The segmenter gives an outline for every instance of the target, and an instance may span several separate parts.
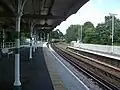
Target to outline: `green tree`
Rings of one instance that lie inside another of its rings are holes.
[[[78,30],[80,29],[80,25],[72,25],[66,30],[66,34],[65,37],[67,42],[70,43],[72,41],[77,41],[78,37],[78,32],[79,34]]]
[[[94,26],[91,22],[87,21],[89,22],[85,22],[83,26],[83,42],[86,43],[98,43],[97,38],[98,38],[96,30]]]
[[[53,30],[51,34],[52,38],[57,39],[63,39],[64,36],[62,32],[58,29],[57,28],[54,32]]]

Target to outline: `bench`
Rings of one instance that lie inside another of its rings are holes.
[[[9,55],[14,53],[12,52],[14,51],[9,51],[9,49],[7,48],[3,48],[2,51],[3,54],[7,54],[9,59]]]

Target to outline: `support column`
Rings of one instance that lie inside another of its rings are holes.
[[[114,15],[112,15],[112,54],[114,50]]]
[[[21,86],[20,77],[20,24],[22,13],[20,12],[20,8],[18,4],[18,15],[16,17],[16,33],[15,46],[16,50],[15,51],[15,77],[14,86],[14,90],[21,90]],[[20,4],[20,3],[19,2],[19,4]]]
[[[36,32],[36,47],[35,47],[37,50],[38,40],[39,36]]]
[[[21,90],[20,74],[20,25],[22,13],[24,5],[26,1],[27,0],[23,0],[23,3],[21,3],[21,0],[17,0],[16,7],[17,5],[16,12],[16,32],[15,36],[16,34],[15,43],[15,73],[14,77],[15,75],[14,86],[14,90]]]
[[[43,31],[41,34],[41,42],[43,42]]]
[[[35,30],[35,49],[36,51],[37,41],[37,32]]]
[[[49,32],[49,46],[51,43],[51,38],[52,40],[51,36],[51,32]]]
[[[47,33],[47,43],[49,40],[49,33]]]
[[[32,33],[33,29],[31,25],[30,36],[30,52],[29,59],[32,59]]]
[[[47,37],[48,47],[49,49],[50,39],[50,33],[47,33]]]
[[[36,32],[35,41],[35,51],[37,48],[37,34]]]
[[[40,33],[40,41],[42,41],[41,38],[42,38],[41,31]]]
[[[77,41],[79,44],[80,40],[80,29],[78,29],[78,36]]]
[[[5,46],[5,30],[3,28],[3,43],[2,48],[6,47]]]
[[[33,52],[35,52],[35,34],[34,37],[34,41]]]
[[[45,37],[45,31],[44,34],[44,43],[46,38]]]
[[[115,52],[114,51],[114,23],[115,15],[116,15],[118,14],[113,14],[109,13],[110,15],[111,17],[112,15],[112,48],[111,53]]]
[[[37,42],[40,42],[40,34],[37,34],[37,38],[35,39],[37,39],[36,43],[37,43],[36,48],[37,50],[38,46],[39,43]]]

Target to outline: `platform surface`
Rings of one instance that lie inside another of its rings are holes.
[[[66,90],[62,80],[61,80],[60,76],[57,71],[56,66],[53,60],[54,60],[54,56],[53,58],[50,52],[47,47],[43,47],[43,51],[45,59],[49,73],[53,84],[54,90]]]
[[[61,80],[65,89],[66,90],[90,90],[80,79],[79,80],[75,74],[74,73],[74,76],[72,71],[70,71],[69,67],[67,67],[63,62],[62,64],[63,59],[62,61],[63,58],[58,55],[51,47],[52,46],[48,46],[51,48],[48,49],[43,48],[45,49],[43,50],[46,50],[49,57],[49,61],[55,69],[57,74]],[[61,90],[63,89],[59,89],[57,90]],[[44,47],[44,45],[42,46]]]
[[[54,90],[52,82],[46,65],[42,49],[40,46],[33,55],[33,58],[30,62],[29,57],[29,48],[25,48],[21,50],[20,59],[21,57],[21,78],[22,86],[22,90]],[[13,90],[14,76],[14,55],[9,58],[10,59],[4,58],[5,59],[0,61],[0,90]]]
[[[29,47],[21,48],[20,51],[20,55],[21,65],[20,63],[21,69],[21,76],[22,90],[88,90],[85,85],[84,85],[71,74],[60,62],[57,58],[55,58],[60,56],[50,49],[52,48],[47,48],[46,43],[42,44],[39,43],[38,45],[38,49],[37,47],[36,52],[33,53],[33,57],[32,60],[29,60]],[[13,90],[14,76],[14,55],[11,55],[9,59],[6,57],[5,56],[3,60],[0,60],[0,90]],[[53,53],[57,56],[56,57],[54,56]]]

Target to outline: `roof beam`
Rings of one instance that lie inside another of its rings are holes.
[[[46,15],[36,15],[32,14],[34,15],[30,14],[25,14],[21,17],[24,19],[42,19],[40,20],[49,19],[64,19],[65,17],[64,16],[60,16]],[[11,14],[7,15],[9,14],[0,14],[0,18],[8,17],[9,18],[15,18],[15,16],[13,15],[9,15]]]
[[[35,28],[40,27],[53,27],[53,25],[45,25],[37,24],[34,26]]]
[[[37,29],[38,32],[49,32],[53,30],[54,29]]]
[[[48,16],[51,12],[51,10],[53,6],[54,2],[54,0],[51,0],[51,2],[48,12]]]
[[[64,17],[60,16],[47,15],[29,15],[25,14],[27,15],[23,15],[22,18],[31,19],[44,19],[42,20],[47,19],[64,19]]]
[[[13,8],[11,8],[9,4],[3,0],[0,0],[0,6],[2,6],[2,7],[6,12],[11,13],[13,14],[14,12]]]
[[[50,29],[37,29],[40,31],[48,31],[52,29]]]

